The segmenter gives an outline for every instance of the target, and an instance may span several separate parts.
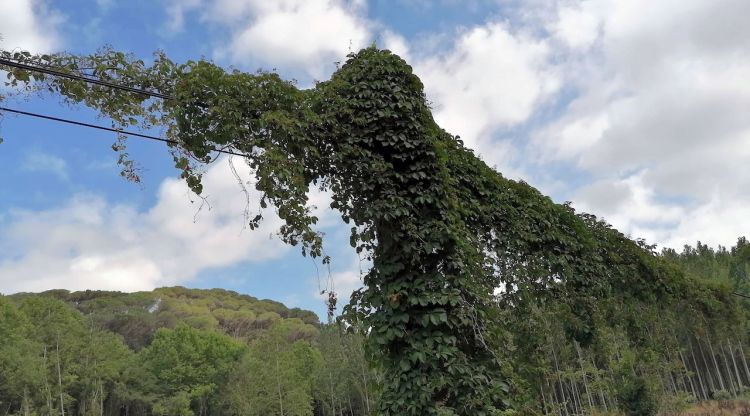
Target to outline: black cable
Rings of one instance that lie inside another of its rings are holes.
[[[18,110],[0,106],[0,111],[4,111],[17,114],[39,118],[54,121],[80,126],[92,128],[132,136],[173,144],[180,145],[177,141],[149,135],[112,128],[66,119],[45,115]],[[245,155],[227,150],[214,149],[215,152],[226,154],[243,157],[247,156]]]
[[[89,83],[139,94],[168,100],[172,100],[173,98],[157,91],[153,91],[131,87],[107,81],[97,78],[67,73],[56,69],[31,65],[17,62],[0,57],[0,65],[51,75]]]

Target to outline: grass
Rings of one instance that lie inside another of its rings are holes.
[[[736,399],[734,400],[719,400],[704,402],[702,402],[682,411],[677,411],[670,414],[676,416],[750,416],[750,400],[744,399]]]
[[[684,404],[677,406],[671,406],[673,410],[663,410],[659,412],[658,416],[750,416],[750,398],[736,398],[738,399],[716,400],[709,401],[688,405]],[[596,410],[591,413],[592,416],[625,416],[625,414],[618,411],[602,412],[604,411]]]

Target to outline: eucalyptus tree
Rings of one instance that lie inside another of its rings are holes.
[[[295,339],[300,321],[288,320],[276,324],[264,335],[251,343],[249,350],[229,376],[228,389],[223,395],[229,414],[255,416],[310,416],[314,414],[313,384],[321,361],[321,352],[305,339]]]

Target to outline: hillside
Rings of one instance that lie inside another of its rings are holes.
[[[313,337],[320,325],[316,313],[296,308],[288,308],[280,302],[266,299],[260,300],[254,297],[222,289],[189,289],[182,287],[166,287],[147,292],[127,293],[89,290],[77,292],[70,292],[66,290],[52,290],[36,294],[21,293],[9,297],[18,301],[29,297],[40,296],[49,297],[63,301],[91,319],[95,326],[121,335],[126,344],[134,351],[147,346],[158,328],[173,328],[181,323],[199,329],[220,331],[234,338],[247,341],[257,338],[277,322],[292,319],[307,339]]]
[[[365,362],[362,336],[343,332],[339,326],[321,325],[313,312],[287,307],[280,303],[220,289],[204,290],[169,287],[147,292],[127,293],[96,291],[72,292],[61,290],[0,296],[0,408],[4,414],[155,415],[268,415],[283,406],[285,414],[340,414],[345,405],[350,414],[366,414],[374,399],[371,390],[376,378]]]

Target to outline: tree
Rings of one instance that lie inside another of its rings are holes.
[[[39,394],[42,388],[43,372],[42,362],[36,354],[42,348],[39,344],[29,339],[29,323],[13,304],[4,297],[0,296],[0,408],[29,414],[40,399]]]
[[[133,363],[134,355],[123,342],[121,337],[115,334],[98,330],[90,324],[88,332],[79,353],[82,363],[78,376],[80,386],[78,394],[78,412],[82,415],[103,415],[105,411],[105,402],[115,388],[116,384],[122,380],[124,370]]]
[[[317,377],[315,395],[323,416],[334,416],[346,412],[353,415],[370,415],[374,411],[377,400],[376,394],[378,382],[377,374],[370,366],[365,354],[364,342],[366,338],[351,326],[348,333],[342,324],[337,323],[324,326],[318,339],[318,347],[323,360]]]
[[[0,398],[5,413],[29,415],[37,413],[46,414],[77,414],[85,416],[104,415],[105,408],[133,355],[117,335],[99,330],[92,322],[63,302],[47,295],[35,296],[26,294],[11,298],[0,297]]]
[[[237,363],[244,350],[243,345],[225,335],[212,331],[194,329],[183,324],[173,329],[159,329],[152,343],[138,354],[142,364],[154,377],[156,381],[154,388],[160,399],[154,409],[156,413],[188,415],[204,415],[211,414],[211,410],[215,405],[214,396],[224,384],[227,376]]]
[[[313,384],[321,359],[320,352],[305,340],[289,341],[294,338],[297,324],[293,320],[278,323],[262,338],[255,341],[231,376],[229,384],[235,387],[225,393],[225,400],[232,414],[255,416],[271,415],[276,416],[313,416]]]

